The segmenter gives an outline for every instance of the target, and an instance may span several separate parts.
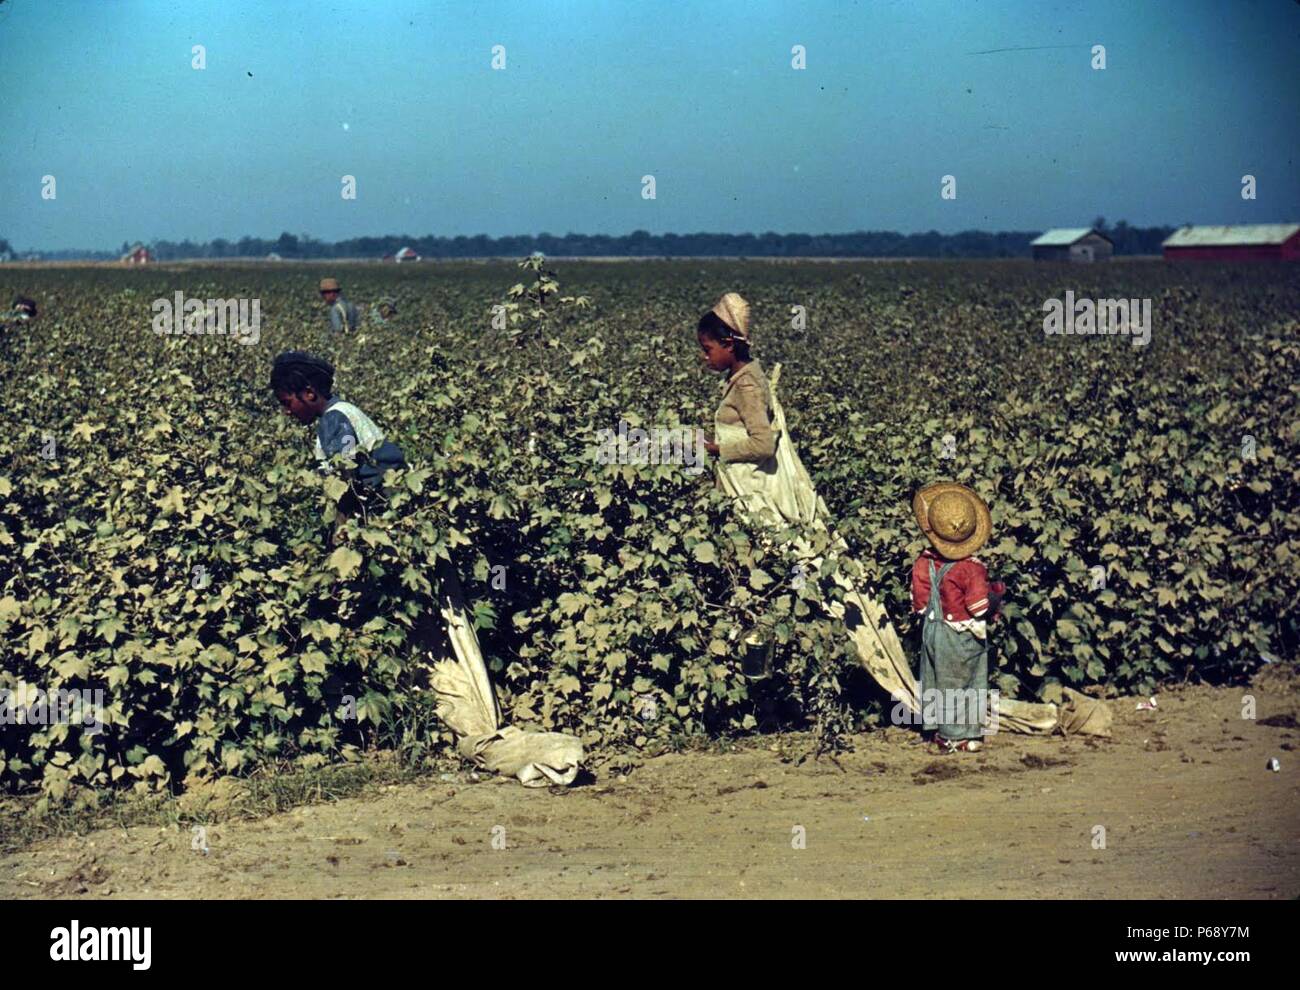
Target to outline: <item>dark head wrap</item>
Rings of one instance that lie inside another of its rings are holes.
[[[287,351],[275,358],[271,374],[270,388],[277,392],[284,391],[298,393],[309,386],[321,396],[331,395],[334,373],[334,368],[328,361],[303,351]]]

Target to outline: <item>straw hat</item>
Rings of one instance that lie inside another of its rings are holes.
[[[319,288],[321,292],[330,291],[340,291],[340,286],[338,280],[334,278],[323,278],[320,282]]]
[[[739,338],[749,342],[749,305],[738,293],[728,292],[723,295],[712,310]]]
[[[959,559],[971,556],[987,541],[991,533],[991,516],[987,505],[976,493],[966,486],[949,482],[939,482],[927,486],[918,491],[913,499],[913,509],[915,517],[926,537],[938,552],[948,559]]]

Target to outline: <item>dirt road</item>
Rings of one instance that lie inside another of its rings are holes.
[[[855,738],[855,751],[831,760],[796,762],[809,743],[803,736],[763,737],[723,754],[678,754],[649,759],[624,777],[599,770],[593,783],[565,791],[529,790],[507,780],[472,781],[466,773],[427,783],[379,788],[365,797],[306,807],[265,819],[208,825],[206,854],[179,828],[140,827],[44,841],[0,860],[0,897],[226,898],[903,897],[1295,898],[1300,892],[1300,759],[1295,751],[1297,698],[1293,688],[1217,689],[1198,687],[1161,695],[1157,712],[1135,712],[1134,699],[1113,700],[1114,738],[1095,740],[996,735],[982,754],[934,757],[911,744],[912,734],[895,729]],[[1257,720],[1241,718],[1245,692],[1258,698]]]

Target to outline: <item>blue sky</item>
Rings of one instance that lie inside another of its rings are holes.
[[[9,0],[0,4],[0,234],[20,249],[115,248],[125,240],[274,237],[284,230],[330,240],[368,234],[456,234],[798,231],[1024,229],[1087,224],[1098,214],[1139,224],[1300,220],[1300,4],[1290,0],[1034,2],[690,2],[566,0],[562,3],[242,0]],[[1255,202],[1240,198],[1242,174],[1259,183]],[[339,196],[344,174],[357,179],[356,201]],[[1106,45],[1106,69],[1091,69],[1093,44]],[[506,70],[491,69],[492,46],[506,46]],[[939,196],[946,173],[958,180],[955,201]],[[41,199],[42,175],[57,180],[57,199]],[[806,46],[807,69],[790,67],[795,44]],[[206,46],[206,69],[191,68],[194,44]],[[654,201],[640,195],[646,173],[657,180]]]

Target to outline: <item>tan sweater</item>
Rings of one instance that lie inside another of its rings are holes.
[[[770,390],[758,360],[752,360],[733,373],[722,384],[722,399],[716,414],[716,422],[729,425],[742,425],[748,435],[745,441],[719,442],[720,458],[728,462],[761,463],[775,455],[776,441],[771,425],[769,405]]]

